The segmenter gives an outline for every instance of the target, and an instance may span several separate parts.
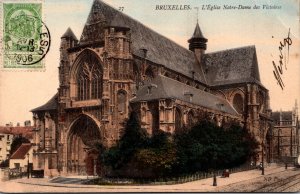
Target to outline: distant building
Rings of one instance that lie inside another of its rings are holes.
[[[27,169],[28,163],[31,167],[32,163],[33,153],[32,144],[30,143],[23,143],[12,155],[9,162],[9,167],[10,169],[19,168],[23,171],[21,172],[25,172]]]
[[[0,163],[5,160],[8,159],[9,159],[9,154],[11,149],[11,145],[13,141],[14,137],[18,136],[22,136],[26,138],[31,141],[34,141],[32,140],[33,136],[33,132],[32,131],[33,127],[1,127],[0,125]]]
[[[31,126],[31,121],[29,120],[27,120],[24,122],[24,126],[27,127]]]
[[[9,154],[11,149],[11,144],[13,140],[14,135],[10,133],[4,133],[0,131],[0,163],[8,159],[9,158]]]
[[[299,153],[299,145],[300,147],[299,140],[299,123],[298,106],[296,101],[294,109],[291,111],[280,111],[274,112],[273,111],[272,116],[274,123],[274,127],[272,131],[272,154],[271,159],[272,157],[274,161],[284,162],[285,157],[291,157],[295,158],[298,157]]]

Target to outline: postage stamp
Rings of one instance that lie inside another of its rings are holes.
[[[2,13],[1,22],[2,26],[1,33],[1,47],[2,53],[1,57],[2,69],[34,69],[39,70],[44,69],[45,65],[43,60],[48,52],[50,48],[50,44],[51,40],[49,31],[47,27],[43,21],[42,8],[42,2],[36,2],[30,3],[26,2],[6,2],[4,1],[2,5]]]

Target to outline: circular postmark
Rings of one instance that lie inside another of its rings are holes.
[[[7,64],[14,65],[28,66],[36,64],[39,64],[49,51],[51,42],[51,38],[50,33],[48,28],[45,24],[41,19],[41,14],[37,11],[40,11],[33,6],[26,5],[13,7],[5,14],[5,21],[4,40],[3,38],[4,46],[4,53]]]

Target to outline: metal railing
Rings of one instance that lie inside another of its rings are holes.
[[[179,184],[194,181],[208,178],[212,178],[214,174],[214,172],[198,172],[191,175],[187,175],[175,177],[168,177],[151,179],[151,178],[147,179],[139,178],[129,179],[131,178],[115,178],[117,177],[111,178],[106,177],[104,178],[100,178],[92,180],[91,184],[110,184],[115,185],[140,184],[161,185]],[[230,174],[245,171],[252,170],[256,168],[256,166],[246,165],[244,165],[239,167],[228,169]],[[219,170],[215,171],[216,176],[222,176],[224,171],[225,170]]]

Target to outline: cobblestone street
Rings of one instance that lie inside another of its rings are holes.
[[[287,170],[283,167],[274,165],[265,169],[265,175],[261,176],[261,171],[257,170],[253,170],[231,174],[229,178],[224,178],[218,177],[217,180],[218,186],[212,186],[213,180],[210,178],[181,184],[171,185],[141,185],[115,186],[81,185],[76,179],[80,180],[79,177],[68,177],[69,182],[64,180],[60,183],[56,182],[57,183],[49,182],[54,179],[43,178],[45,179],[28,179],[26,178],[13,180],[5,182],[1,182],[0,192],[271,192],[280,191],[291,192],[300,191],[300,170],[295,168],[288,168]]]

